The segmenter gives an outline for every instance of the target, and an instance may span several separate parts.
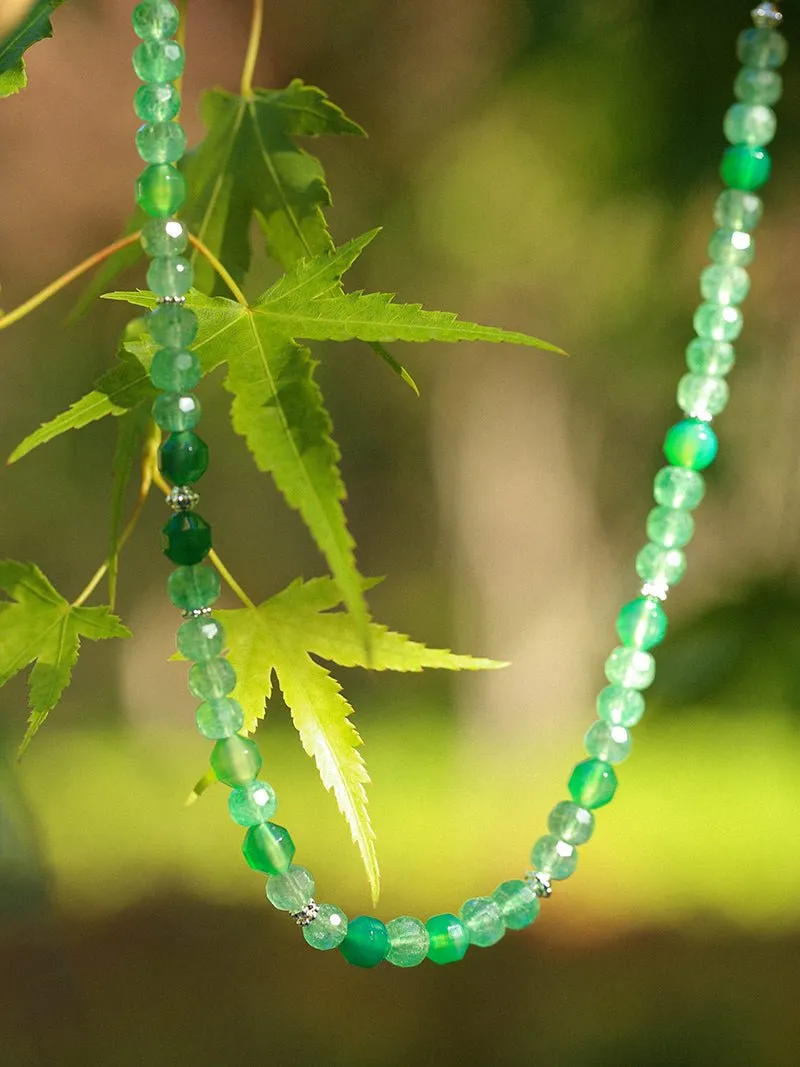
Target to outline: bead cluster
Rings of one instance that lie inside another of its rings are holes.
[[[151,218],[143,229],[142,244],[152,260],[146,277],[161,303],[148,317],[149,332],[159,347],[150,365],[150,379],[162,393],[152,406],[156,423],[170,434],[159,451],[160,470],[173,486],[166,501],[175,513],[164,528],[164,552],[177,567],[168,578],[169,597],[185,616],[177,635],[177,648],[190,663],[189,690],[201,701],[196,716],[198,730],[213,743],[210,764],[218,780],[229,787],[228,807],[232,820],[246,829],[242,852],[251,868],[267,875],[266,896],[273,906],[294,918],[309,945],[322,951],[338,947],[348,963],[370,968],[385,960],[398,967],[412,967],[427,959],[442,964],[462,959],[470,946],[487,947],[536,920],[542,899],[550,897],[553,883],[568,878],[577,869],[578,849],[592,837],[596,810],[612,801],[618,784],[614,766],[627,758],[633,745],[630,731],[645,713],[644,691],[654,680],[655,663],[651,650],[664,640],[668,621],[662,605],[687,568],[684,549],[694,534],[693,514],[706,492],[701,472],[715,460],[718,444],[710,421],[727,406],[727,375],[736,361],[732,344],[742,329],[740,306],[750,287],[746,269],[755,255],[752,233],[761,218],[762,204],[755,192],[767,179],[772,165],[766,148],[777,128],[772,106],[782,94],[780,68],[787,55],[786,41],[775,29],[781,17],[774,4],[762,3],[753,13],[754,28],[740,34],[737,53],[744,64],[735,81],[736,102],[725,115],[724,132],[729,142],[720,170],[727,188],[715,203],[716,230],[709,243],[710,264],[702,273],[700,285],[703,300],[694,317],[695,336],[686,349],[688,372],[679,382],[677,400],[685,417],[668,430],[663,449],[669,464],[654,477],[655,506],[646,519],[648,542],[635,559],[642,584],[639,596],[623,606],[615,622],[620,642],[604,664],[607,684],[596,700],[598,716],[583,741],[588,758],[575,765],[567,785],[570,798],[557,803],[548,816],[547,833],[535,842],[526,879],[505,881],[489,896],[469,899],[457,914],[437,914],[426,922],[404,915],[386,924],[368,915],[349,920],[338,907],[314,900],[315,882],[310,872],[292,862],[296,850],[288,830],[272,821],[278,802],[272,786],[257,777],[263,761],[255,741],[239,733],[245,722],[241,705],[231,697],[237,676],[224,654],[225,633],[211,611],[221,589],[217,572],[202,564],[211,547],[211,528],[195,511],[199,499],[192,487],[208,468],[208,446],[194,433],[201,407],[191,391],[201,378],[200,363],[190,348],[197,331],[197,318],[182,302],[192,282],[192,266],[182,255],[189,237],[175,215],[185,197],[185,182],[177,166],[187,139],[175,120],[181,103],[172,82],[183,70],[183,52],[172,38],[178,27],[178,12],[170,0],[146,0],[135,7],[132,23],[142,42],[134,53],[134,68],[145,84],[136,92],[136,112],[145,123],[136,134],[137,148],[148,165],[137,183],[137,200]]]

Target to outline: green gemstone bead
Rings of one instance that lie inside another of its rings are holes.
[[[743,230],[732,230],[720,228],[713,233],[708,246],[708,253],[711,260],[715,263],[723,265],[732,265],[746,267],[752,263],[755,255],[755,240],[751,234]]]
[[[585,844],[591,838],[594,828],[594,816],[591,811],[578,805],[571,801],[561,801],[551,811],[548,817],[548,829],[556,838],[574,846]]]
[[[617,779],[612,766],[602,760],[588,759],[576,765],[569,780],[568,789],[575,802],[583,807],[594,810],[607,804],[613,799],[617,786]]]
[[[405,968],[417,966],[427,957],[430,941],[426,927],[420,920],[409,916],[401,916],[389,922],[386,927],[389,940],[389,947],[386,957],[387,961],[397,967]]]
[[[699,337],[716,341],[733,341],[740,335],[743,325],[743,317],[741,311],[736,306],[708,303],[704,303],[698,307],[694,317],[694,327]]]
[[[137,180],[135,191],[137,203],[150,216],[162,218],[172,216],[182,207],[186,198],[186,182],[182,173],[172,164],[150,164],[142,173]]]
[[[657,503],[663,506],[693,510],[699,506],[705,496],[705,481],[700,473],[686,468],[668,466],[661,469],[654,479],[654,496]]]
[[[578,856],[576,848],[570,844],[560,840],[553,835],[544,835],[534,845],[531,852],[531,864],[535,872],[544,874],[547,878],[555,881],[567,879],[573,874],[577,866]]]
[[[763,215],[763,201],[756,194],[741,190],[733,189],[727,189],[720,194],[715,202],[714,219],[717,225],[721,230],[729,232],[744,232],[749,233],[758,227]]]
[[[257,745],[253,740],[237,735],[217,741],[212,750],[210,758],[210,764],[218,780],[224,784],[234,788],[240,787],[255,779],[262,765],[262,758]]]
[[[145,40],[151,39],[156,40],[172,37],[177,31],[180,21],[179,11],[170,0],[146,0],[135,7],[132,14],[132,23],[135,34]]]
[[[652,597],[639,597],[625,604],[620,610],[616,624],[617,632],[623,645],[640,649],[647,650],[661,643],[666,635],[667,627],[667,618],[660,603]]]
[[[147,123],[155,123],[172,120],[177,116],[180,110],[180,96],[178,91],[170,82],[139,85],[134,97],[134,111],[140,120]]]
[[[469,934],[460,920],[454,915],[450,913],[444,913],[431,917],[426,923],[426,928],[430,941],[428,957],[433,963],[444,964],[461,960],[465,955],[469,946]]]
[[[585,736],[584,745],[586,751],[589,756],[611,764],[617,764],[628,758],[632,749],[633,740],[629,732],[625,727],[617,725],[610,725],[604,721],[598,721],[591,725]]]
[[[717,264],[706,268],[701,275],[701,292],[706,301],[712,304],[741,304],[746,298],[749,292],[751,283],[747,271],[741,267]]]
[[[768,106],[757,104],[746,104],[741,102],[731,106],[724,117],[724,132],[727,140],[733,145],[744,144],[753,147],[765,146],[773,140],[777,129],[777,120],[774,111]]]
[[[295,851],[295,846],[288,831],[283,827],[271,822],[266,822],[250,827],[247,831],[242,848],[243,853],[248,864],[252,869],[271,875],[281,875],[289,870]]]
[[[505,926],[510,930],[521,930],[532,924],[538,916],[540,909],[540,900],[529,884],[519,880],[509,880],[498,886],[492,894],[493,899],[499,905]]]
[[[187,258],[180,256],[160,256],[152,259],[147,272],[147,283],[150,290],[160,297],[178,298],[184,296],[191,289],[194,279],[194,272],[191,263]]]
[[[737,56],[745,66],[757,68],[774,70],[780,67],[785,63],[788,53],[788,45],[786,40],[780,33],[768,28],[753,28],[742,31],[737,41]]]
[[[185,349],[159,349],[154,355],[149,368],[149,375],[152,383],[158,390],[181,393],[192,389],[200,382],[202,373],[199,359],[193,351]]]
[[[665,439],[664,454],[672,466],[686,467],[698,471],[706,469],[715,460],[718,449],[718,441],[716,435],[710,425],[702,420],[686,419],[673,425],[668,431]]]
[[[273,876],[268,879],[266,887],[266,895],[271,904],[278,910],[285,911],[294,914],[302,910],[313,898],[315,887],[315,880],[309,871],[303,867],[292,864],[285,873]]]
[[[166,303],[160,305],[148,314],[146,321],[147,327],[155,343],[165,348],[180,349],[189,347],[196,337],[198,326],[197,316],[194,311],[180,304]]]
[[[492,897],[479,897],[468,900],[464,903],[460,910],[459,916],[468,933],[470,945],[478,947],[489,947],[497,943],[505,935],[505,925],[500,907]]]
[[[690,371],[700,376],[723,376],[729,373],[735,365],[736,356],[735,350],[731,344],[726,342],[717,342],[699,338],[694,338],[686,347],[686,362]]]
[[[201,700],[208,701],[215,700],[229,695],[234,689],[236,685],[236,674],[234,668],[227,659],[217,657],[201,663],[194,663],[191,667],[188,674],[188,686],[193,695]]]
[[[183,72],[185,61],[183,49],[176,40],[148,40],[143,42],[134,50],[132,60],[137,77],[142,81],[148,83],[158,83],[173,82],[179,78]]]
[[[244,712],[239,703],[231,698],[225,697],[202,702],[196,711],[196,722],[199,732],[209,740],[216,740],[231,737],[239,731],[244,725]]]
[[[378,919],[368,916],[359,916],[349,922],[347,934],[338,949],[349,964],[365,968],[375,967],[385,959],[389,948],[389,938],[386,926]]]
[[[735,189],[752,191],[761,187],[768,181],[771,171],[771,159],[766,149],[743,144],[730,146],[724,153],[720,169],[721,176],[726,185]]]
[[[612,685],[618,685],[625,688],[644,689],[651,685],[655,675],[655,661],[649,653],[638,649],[622,647],[617,647],[606,660],[605,667],[605,676]]]
[[[681,378],[677,392],[677,401],[680,408],[691,418],[699,418],[706,421],[725,410],[729,401],[730,392],[728,384],[723,378],[716,376],[687,374]]]
[[[188,233],[182,222],[178,219],[151,218],[143,225],[140,242],[145,253],[150,257],[179,255],[186,250],[188,242]]]
[[[641,693],[637,690],[615,686],[607,686],[597,695],[596,706],[599,718],[611,725],[634,726],[641,720],[645,710],[645,701]]]
[[[168,580],[168,594],[173,604],[181,610],[190,611],[212,605],[219,598],[221,585],[219,574],[209,567],[195,566],[181,566],[171,573]]]
[[[269,783],[256,779],[236,788],[232,789],[228,798],[228,806],[231,819],[238,824],[244,826],[253,826],[270,820],[277,810],[277,798],[275,792]]]
[[[207,470],[209,461],[208,447],[204,441],[191,431],[171,433],[169,437],[160,447],[158,456],[160,472],[175,485],[190,485],[196,483]]]
[[[665,549],[658,545],[649,542],[638,554],[636,560],[636,570],[638,575],[645,582],[657,587],[675,585],[679,583],[685,575],[686,565],[686,556],[680,549]]]
[[[310,923],[302,927],[303,936],[308,945],[315,949],[325,951],[337,948],[345,938],[348,928],[348,922],[346,914],[332,904],[320,904],[318,917]]]
[[[694,533],[694,520],[690,512],[686,510],[659,506],[650,511],[647,521],[647,533],[650,541],[666,549],[681,548],[688,544]]]
[[[734,83],[734,93],[740,101],[749,104],[770,106],[775,104],[780,100],[783,90],[783,79],[777,71],[768,69],[760,69],[752,67],[743,67],[739,72]]]
[[[183,157],[186,149],[187,140],[184,128],[177,122],[172,121],[142,125],[135,135],[135,141],[138,153],[144,162],[153,164],[176,163]]]
[[[187,659],[200,662],[217,657],[223,650],[225,639],[225,634],[222,625],[210,615],[188,619],[182,623],[177,632],[176,641],[178,651]]]
[[[162,529],[162,551],[173,563],[186,566],[198,564],[206,557],[212,546],[211,526],[200,516],[190,511],[175,514]]]
[[[152,408],[152,415],[158,426],[167,431],[176,432],[191,430],[199,422],[201,415],[201,409],[200,402],[194,394],[165,393],[158,397],[154,402]]]

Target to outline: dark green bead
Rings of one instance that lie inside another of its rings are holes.
[[[697,419],[686,419],[672,426],[667,433],[664,446],[664,452],[667,459],[673,466],[684,467],[699,471],[708,467],[716,457],[718,449],[718,441],[715,433],[709,424]]]
[[[262,765],[262,757],[254,740],[237,735],[217,741],[211,752],[210,764],[218,780],[232,788],[240,788],[255,779]]]
[[[141,121],[148,123],[155,123],[169,121],[175,118],[180,110],[180,96],[174,85],[168,83],[146,84],[139,86],[134,97],[134,109],[137,116]]]
[[[462,922],[454,915],[448,912],[431,917],[425,925],[430,938],[430,946],[428,952],[428,958],[438,964],[444,964],[461,960],[465,955],[469,946],[469,934]]]
[[[617,785],[617,778],[612,766],[604,761],[596,759],[589,759],[576,764],[568,784],[569,791],[575,803],[584,808],[592,810],[608,804],[613,798]]]
[[[190,485],[198,481],[208,468],[209,459],[208,448],[205,442],[190,430],[171,434],[159,449],[159,468],[162,474],[175,485]]]
[[[255,870],[271,875],[280,875],[289,870],[295,851],[295,847],[288,830],[270,821],[249,827],[242,848],[247,863]]]
[[[168,594],[173,604],[181,610],[190,611],[212,605],[219,596],[221,587],[219,574],[209,567],[197,566],[181,566],[171,573],[168,580]]]
[[[148,314],[146,321],[147,327],[154,341],[165,348],[188,348],[196,337],[198,326],[197,316],[193,310],[180,304],[172,303],[165,303],[158,306]]]
[[[204,701],[212,701],[227,696],[236,688],[236,674],[234,669],[227,659],[220,657],[216,657],[203,662],[194,662],[188,673],[188,686],[193,695]]]
[[[617,631],[623,644],[645,650],[654,647],[663,641],[667,628],[667,618],[659,602],[651,597],[641,597],[627,603],[621,608],[617,620]]]
[[[771,174],[771,159],[766,149],[745,144],[736,144],[727,149],[723,155],[720,171],[723,180],[730,188],[746,191],[756,190],[766,183]]]
[[[158,397],[153,404],[152,409],[153,419],[160,428],[173,432],[178,432],[190,430],[199,422],[201,415],[201,408],[198,398],[193,394],[165,393]]]
[[[149,375],[152,383],[159,391],[183,393],[192,389],[201,381],[202,370],[197,355],[191,350],[178,348],[179,349],[159,349],[154,355],[149,368]]]
[[[174,563],[188,566],[200,563],[206,557],[212,546],[211,527],[203,518],[195,513],[189,511],[175,514],[162,529],[162,548],[165,555]]]
[[[364,968],[373,968],[385,959],[389,948],[389,938],[386,926],[378,919],[368,916],[359,916],[349,922],[347,935],[338,948],[348,963]]]
[[[152,39],[157,40],[172,37],[177,31],[180,21],[179,11],[170,0],[146,0],[135,7],[132,16],[133,29],[137,36],[145,40]]]
[[[149,40],[143,42],[134,50],[132,59],[135,72],[141,81],[148,83],[157,83],[172,82],[179,78],[183,72],[185,60],[183,49],[176,40]]]
[[[165,218],[174,215],[184,204],[186,197],[186,182],[182,173],[172,163],[150,164],[138,177],[135,190],[137,203],[151,217]]]
[[[202,616],[188,619],[182,623],[177,632],[176,643],[178,651],[187,659],[198,662],[202,662],[216,657],[223,651],[225,640],[225,634],[222,625],[211,616]]]

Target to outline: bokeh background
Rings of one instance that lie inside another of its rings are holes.
[[[314,143],[335,196],[329,219],[337,241],[384,226],[350,282],[556,341],[571,357],[493,347],[395,346],[422,388],[419,400],[361,345],[319,345],[321,381],[334,416],[363,572],[388,576],[370,597],[377,619],[427,642],[513,661],[508,671],[466,678],[341,675],[364,739],[385,888],[378,915],[446,911],[524,871],[527,855],[582,748],[619,604],[637,591],[632,559],[641,545],[664,429],[670,423],[717,191],[722,115],[732,99],[735,35],[748,23],[748,4],[613,0],[300,0],[268,3],[258,84],[281,87],[294,75],[323,86],[371,138]],[[123,559],[119,610],[136,635],[125,647],[86,646],[71,687],[19,767],[12,757],[25,725],[24,680],[0,692],[0,1039],[4,1065],[203,1066],[266,1058],[280,1065],[530,1064],[579,1065],[796,1065],[800,1060],[800,854],[796,848],[800,787],[800,596],[798,592],[800,347],[797,181],[800,164],[800,79],[790,59],[779,133],[730,406],[719,422],[723,456],[710,473],[687,578],[670,599],[671,628],[632,757],[575,878],[560,886],[534,927],[449,969],[355,971],[335,953],[311,955],[294,928],[268,907],[215,791],[188,809],[183,801],[207,761],[180,665],[167,663],[175,626],[156,538],[164,507],[153,498]],[[130,209],[136,172],[129,3],[69,0],[55,15],[56,36],[29,53],[30,88],[0,105],[0,281],[6,310],[115,237]],[[0,552],[37,562],[64,595],[75,596],[105,554],[113,426],[104,424],[62,438],[0,473]],[[225,397],[214,379],[201,389],[214,462],[203,492],[221,554],[256,598],[325,570],[303,527],[254,467],[227,422]],[[1,335],[0,449],[6,456],[26,433],[79,397],[111,361],[126,309],[101,303],[78,325],[64,326],[78,288]],[[267,773],[322,899],[334,899],[352,915],[371,910],[364,877],[344,826],[277,704],[262,731]],[[198,104],[204,87],[236,88],[251,15],[246,0],[191,3],[184,119],[194,142],[202,136]],[[271,274],[259,259],[248,291],[255,295]]]

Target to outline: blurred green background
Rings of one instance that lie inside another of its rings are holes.
[[[671,420],[718,183],[722,115],[732,98],[735,35],[748,23],[747,4],[566,0],[297,0],[289,6],[269,1],[258,83],[278,87],[295,75],[320,85],[371,134],[368,142],[316,142],[335,200],[329,219],[338,242],[381,223],[384,232],[353,272],[351,282],[558,342],[572,358],[508,349],[395,346],[422,388],[419,400],[362,346],[320,346],[320,378],[334,416],[363,572],[389,576],[370,596],[377,619],[427,642],[514,661],[507,671],[467,679],[341,675],[364,739],[385,887],[379,915],[446,911],[524,871],[526,856],[580,751],[620,604],[638,588],[631,561],[641,544],[664,430]],[[72,686],[18,768],[12,758],[26,721],[22,679],[0,692],[0,1058],[5,1065],[213,1065],[264,1057],[282,1065],[516,1064],[595,1065],[796,1065],[800,1060],[800,864],[794,827],[800,802],[800,595],[798,591],[800,344],[797,183],[800,161],[800,82],[791,58],[750,300],[729,409],[720,421],[722,458],[709,475],[687,581],[670,598],[671,628],[632,757],[575,878],[559,887],[534,927],[449,969],[354,971],[335,953],[314,955],[266,903],[215,791],[188,809],[182,803],[207,760],[180,665],[167,663],[175,629],[157,537],[164,507],[153,499],[123,560],[119,610],[136,635],[124,648],[85,647]],[[30,88],[0,105],[0,278],[7,310],[116,236],[130,208],[136,172],[128,3],[70,0],[55,16],[56,37],[29,53]],[[105,553],[113,426],[102,424],[63,438],[1,473],[1,553],[37,562],[66,596],[75,596]],[[294,578],[324,573],[311,541],[231,433],[218,380],[201,394],[215,461],[203,492],[220,551],[253,596],[264,598]],[[84,393],[110,360],[127,312],[101,303],[79,326],[63,326],[77,292],[68,292],[1,336],[0,447],[6,456],[25,434]],[[265,771],[319,891],[354,915],[371,908],[355,848],[278,708],[262,730]],[[191,3],[184,122],[197,141],[199,92],[215,83],[235,89],[250,20],[247,0]],[[249,292],[257,293],[272,269],[259,260]]]

